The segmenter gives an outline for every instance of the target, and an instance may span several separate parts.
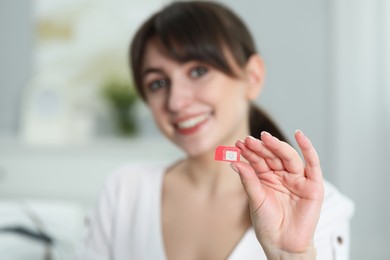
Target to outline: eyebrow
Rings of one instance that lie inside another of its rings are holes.
[[[158,73],[162,74],[164,73],[162,69],[156,68],[146,68],[142,73],[142,75],[144,78],[147,74],[152,73]]]

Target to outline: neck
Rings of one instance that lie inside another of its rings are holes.
[[[230,165],[230,162],[218,161],[214,161],[214,149],[208,152],[196,157],[191,157],[187,158],[184,162],[183,169],[187,178],[194,187],[202,189],[207,190],[211,193],[236,190],[242,190],[241,182],[237,173],[233,171]]]
[[[197,156],[190,156],[182,162],[179,171],[183,173],[183,177],[185,177],[192,187],[200,189],[210,194],[213,194],[228,191],[238,191],[242,192],[242,185],[238,174],[234,172],[230,165],[230,162],[219,161],[215,161],[214,158],[215,149],[212,149]],[[232,146],[238,140],[244,140],[249,134],[249,123],[243,122],[242,127],[237,130],[234,135],[233,135],[218,144],[221,145]],[[240,159],[244,161],[244,158]]]

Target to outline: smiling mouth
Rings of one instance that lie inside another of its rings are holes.
[[[194,132],[200,128],[211,116],[213,114],[210,112],[208,112],[194,117],[188,118],[190,119],[180,121],[175,124],[176,129],[182,134],[190,134]]]

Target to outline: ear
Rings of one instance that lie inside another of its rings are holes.
[[[249,85],[247,91],[247,98],[250,100],[254,100],[259,95],[262,90],[264,84],[265,76],[265,68],[264,63],[261,57],[257,54],[253,54],[249,59],[245,67],[246,75]]]

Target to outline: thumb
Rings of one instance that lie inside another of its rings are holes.
[[[265,192],[260,180],[256,174],[254,170],[249,164],[242,162],[237,162],[235,163],[231,163],[231,167],[239,174],[243,187],[247,195],[250,205],[251,209],[258,209],[262,205],[265,198]]]

